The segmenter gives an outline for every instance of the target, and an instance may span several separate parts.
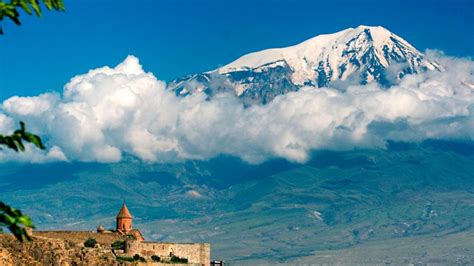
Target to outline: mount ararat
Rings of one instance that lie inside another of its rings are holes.
[[[406,75],[442,69],[439,63],[429,59],[422,53],[402,38],[382,27],[360,26],[356,28],[349,28],[336,33],[319,35],[296,45],[284,48],[275,48],[247,54],[224,66],[208,72],[195,74],[176,79],[169,84],[168,88],[175,91],[177,95],[183,96],[198,92],[203,92],[211,96],[220,92],[230,91],[239,97],[247,104],[266,104],[278,96],[308,86],[319,88],[324,87],[333,87],[343,90],[349,85],[364,85],[375,81],[385,88],[396,84]]]

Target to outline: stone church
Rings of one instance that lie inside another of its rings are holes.
[[[140,230],[132,228],[132,222],[133,218],[124,201],[121,208],[116,217],[116,228],[114,232],[115,233],[130,237],[130,239],[136,240],[139,241],[143,241],[145,240]],[[98,225],[100,226],[96,229],[98,233],[111,233],[113,232],[106,231],[102,225]]]
[[[116,225],[115,230],[107,230],[100,224],[95,231],[34,231],[32,235],[53,238],[65,239],[83,246],[84,241],[93,237],[102,248],[111,249],[111,244],[117,241],[124,241],[124,246],[123,250],[117,250],[113,251],[115,256],[123,256],[132,257],[137,254],[144,258],[149,262],[153,261],[152,257],[159,256],[162,265],[169,261],[174,257],[185,259],[188,261],[187,265],[193,265],[206,266],[210,265],[210,255],[211,251],[210,244],[206,243],[182,243],[160,242],[146,241],[140,230],[133,227],[133,217],[124,201],[116,217]]]

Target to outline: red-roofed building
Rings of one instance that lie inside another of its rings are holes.
[[[129,211],[125,203],[125,201],[116,217],[116,231],[124,233],[127,233],[132,230],[132,216]]]

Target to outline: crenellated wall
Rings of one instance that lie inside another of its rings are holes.
[[[153,255],[159,256],[163,260],[167,260],[171,258],[171,254],[183,258],[187,258],[189,264],[198,265],[210,265],[210,244],[206,243],[176,243],[154,242],[127,241],[125,251],[126,255],[133,256],[134,254],[138,254],[144,257],[149,258]]]

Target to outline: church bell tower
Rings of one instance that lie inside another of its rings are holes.
[[[124,233],[129,233],[132,229],[132,216],[129,211],[125,203],[126,202],[124,202],[116,218],[116,231]]]

